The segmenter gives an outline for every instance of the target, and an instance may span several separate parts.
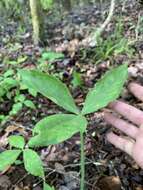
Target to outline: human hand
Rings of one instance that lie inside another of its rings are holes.
[[[118,129],[128,136],[129,137],[123,137],[119,136],[112,132],[108,133],[107,136],[107,140],[111,143],[116,147],[122,150],[130,155],[142,169],[143,167],[143,111],[140,110],[132,106],[120,101],[115,101],[109,105],[113,112],[115,112],[119,114],[128,120],[129,121],[126,121],[117,117],[110,113],[105,113],[105,118],[106,122],[112,125],[116,128]],[[143,101],[143,87],[135,83],[131,83],[129,86],[129,90],[139,99]]]

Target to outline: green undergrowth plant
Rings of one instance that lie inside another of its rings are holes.
[[[97,48],[96,49],[96,53],[94,59],[96,60],[96,64],[101,63],[99,62],[105,61],[109,59],[109,60],[113,57],[117,57],[119,55],[128,55],[126,56],[130,57],[132,56],[134,51],[132,47],[131,48],[130,43],[128,39],[124,37],[123,37],[119,39],[117,37],[117,39],[113,36],[111,36],[106,39],[100,38],[98,42]]]
[[[26,56],[20,56],[15,60],[10,60],[9,57],[5,57],[3,61],[4,65],[9,66],[17,66],[17,69],[22,63],[27,62],[25,61],[29,58]],[[10,46],[7,48],[9,48],[12,53],[13,53],[19,50],[20,46],[21,48],[20,43],[19,45],[18,43],[13,46],[15,47],[11,47],[11,43]]]
[[[45,71],[49,72],[49,71],[53,70],[54,67],[53,62],[61,60],[63,60],[65,56],[63,55],[65,54],[51,51],[44,51],[41,55],[41,56],[38,61],[37,66],[37,68],[41,71]]]
[[[126,36],[125,37],[124,31],[124,27],[123,22],[120,18],[119,20],[118,18],[116,26],[113,32],[106,37],[107,38],[101,37],[100,36],[97,40],[97,44],[95,48],[89,51],[89,53],[94,63],[98,64],[104,61],[110,60],[110,61],[114,58],[115,58],[120,55],[125,55],[129,57],[130,58],[133,56],[134,50],[132,41]]]
[[[14,71],[12,69],[8,69],[10,70],[7,70],[4,74],[0,75],[0,100],[1,102],[4,95],[10,96],[9,95],[9,91],[13,88],[18,86],[18,81],[13,77],[14,75]]]
[[[140,16],[140,12],[138,15],[138,19],[137,26],[135,28],[136,41],[142,40],[143,30],[143,17],[141,14]]]
[[[52,9],[54,1],[52,0],[40,0],[42,7],[44,10],[48,10]]]
[[[59,106],[70,113],[64,114],[57,114],[45,117],[36,124],[33,130],[33,136],[29,140],[25,147],[24,138],[20,136],[15,136],[9,137],[9,142],[11,147],[16,147],[5,151],[0,154],[0,169],[1,171],[10,165],[14,163],[21,153],[23,152],[24,165],[27,172],[35,176],[42,177],[44,184],[44,190],[48,190],[55,189],[50,187],[46,184],[45,179],[44,171],[41,159],[38,155],[34,150],[34,148],[39,147],[43,147],[60,143],[70,138],[75,134],[79,133],[81,141],[81,177],[80,190],[84,190],[85,166],[84,143],[84,134],[86,131],[88,123],[85,115],[96,112],[107,105],[110,102],[116,99],[119,95],[127,78],[127,66],[128,65],[124,64],[107,72],[96,84],[88,93],[84,103],[84,107],[80,110],[76,105],[73,98],[66,85],[64,84],[58,79],[50,75],[41,72],[36,70],[20,70],[19,73],[22,79],[23,84],[46,97],[51,100]]]
[[[21,92],[26,88],[21,84],[20,78],[18,76],[17,72],[13,69],[7,69],[7,71],[0,75],[0,103],[2,103],[7,99],[11,101],[12,102],[12,106],[10,111],[6,114],[0,114],[0,122],[1,126],[11,117],[12,117],[18,114],[19,111],[25,106],[32,109],[36,109],[35,105],[34,104],[31,100],[27,99],[25,95]],[[34,92],[30,90],[29,91],[33,96],[34,94]]]
[[[3,16],[11,18],[15,18],[16,17],[18,18],[19,15],[24,15],[24,10],[25,6],[27,3],[27,1],[21,0],[1,0],[0,3],[0,15]]]
[[[74,70],[72,74],[72,78],[73,78],[71,82],[73,87],[73,88],[82,87],[83,83],[82,78],[80,73],[75,70]]]

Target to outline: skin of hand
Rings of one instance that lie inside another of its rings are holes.
[[[111,143],[116,147],[122,150],[130,155],[143,170],[143,111],[140,110],[126,103],[119,101],[115,101],[109,105],[109,107],[115,114],[115,112],[119,114],[125,118],[126,120],[120,118],[110,113],[105,113],[104,115],[105,121],[121,131],[127,136],[125,137],[119,136],[112,132],[108,133],[107,136],[107,140]],[[130,83],[129,85],[129,89],[132,94],[140,100],[143,101],[143,87],[138,84],[134,83]]]

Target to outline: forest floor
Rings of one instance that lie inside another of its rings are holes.
[[[16,22],[10,20],[3,23],[0,30],[0,70],[1,74],[11,67],[16,70],[19,68],[39,68],[60,77],[69,87],[75,99],[77,104],[81,106],[87,92],[103,74],[110,68],[121,64],[125,62],[129,63],[129,79],[120,98],[137,107],[143,110],[143,104],[133,97],[128,90],[127,86],[130,81],[135,81],[143,85],[143,39],[139,37],[137,41],[129,47],[129,52],[115,55],[114,53],[104,58],[97,64],[98,58],[96,56],[97,48],[83,49],[79,49],[79,42],[88,36],[91,29],[96,27],[102,22],[107,10],[102,11],[97,7],[92,7],[88,6],[80,10],[74,10],[60,20],[46,25],[47,37],[45,41],[47,47],[33,47],[31,39],[31,33],[27,31],[22,35],[17,32],[18,26]],[[128,155],[117,149],[107,142],[105,136],[108,131],[112,130],[110,126],[103,119],[103,110],[93,114],[88,117],[89,124],[85,140],[86,164],[86,190],[143,190],[143,172]],[[72,139],[58,145],[38,150],[44,163],[46,174],[46,178],[47,182],[59,190],[79,190],[80,145],[79,136],[75,135]],[[15,116],[10,119],[0,130],[0,151],[7,149],[7,139],[10,134],[23,134],[27,139],[35,123],[45,116],[57,113],[61,113],[62,109],[57,108],[55,104],[40,95],[35,98],[23,91],[26,97],[32,100],[37,108],[35,111],[25,107]],[[131,41],[135,38],[135,32],[138,21],[138,15],[143,13],[143,8],[136,4],[129,1],[124,8],[117,6],[114,16],[111,22],[102,36],[106,41],[109,35],[115,35],[115,27],[118,21],[119,17],[122,19],[123,35]],[[12,166],[6,171],[0,174],[0,190],[12,189],[17,190],[42,190],[41,181],[27,174],[21,165]],[[38,66],[42,51],[46,51],[50,49],[65,53],[64,59],[49,63],[48,61],[43,65]],[[4,101],[0,104],[0,114],[8,114],[14,102],[5,97]],[[72,71],[76,71],[80,75],[80,79],[77,83]],[[19,57],[24,59],[20,63],[15,65],[13,61],[18,60]]]

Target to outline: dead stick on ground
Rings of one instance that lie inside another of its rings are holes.
[[[83,40],[83,45],[87,46],[91,46],[92,47],[96,45],[97,43],[97,39],[103,32],[107,26],[110,22],[113,16],[115,7],[115,1],[117,0],[111,0],[111,4],[110,6],[109,13],[106,19],[96,31],[92,32],[90,36],[86,39]]]

